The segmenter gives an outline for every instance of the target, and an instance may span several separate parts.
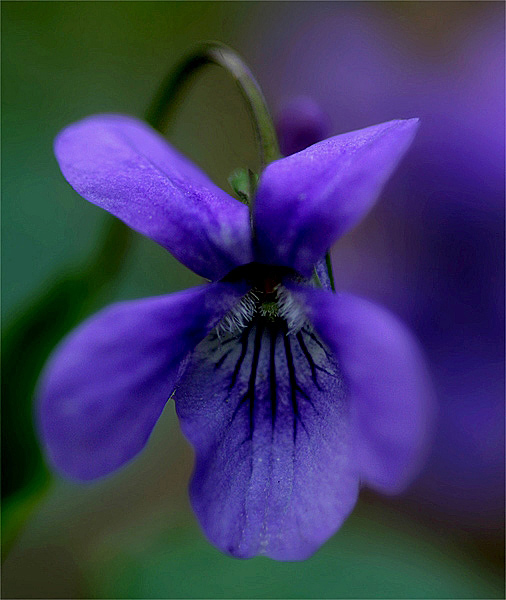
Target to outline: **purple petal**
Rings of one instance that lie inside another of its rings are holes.
[[[153,239],[172,253],[180,261],[198,274],[213,280],[221,278],[234,268],[252,260],[250,223],[247,207],[218,188],[195,166],[168,144],[164,138],[146,124],[132,117],[117,115],[99,115],[87,118],[68,127],[60,133],[55,142],[55,153],[64,176],[76,191],[86,199],[110,212],[135,230]]]
[[[174,294],[114,304],[87,320],[64,340],[49,361],[38,391],[38,411],[39,429],[48,457],[57,470],[72,478],[90,480],[115,470],[136,455],[144,446],[173,389],[178,368],[182,359],[202,339],[238,296],[236,288],[223,284],[212,284]]]
[[[192,505],[207,536],[220,549],[235,556],[245,558],[263,554],[279,560],[298,560],[306,558],[337,530],[354,506],[358,491],[358,476],[349,453],[348,404],[339,370],[327,350],[309,329],[290,335],[276,322],[258,319],[241,332],[223,339],[211,334],[197,348],[178,383],[174,397],[183,432],[196,449],[196,464],[190,490]]]
[[[427,448],[428,426],[432,411],[432,391],[424,360],[416,342],[402,323],[388,311],[368,301],[346,294],[336,294],[300,287],[292,292],[305,302],[309,317],[324,341],[335,353],[348,388],[354,440],[354,457],[363,482],[384,493],[396,493],[405,488],[419,469]]]
[[[257,239],[256,260],[263,263],[287,265],[308,276],[314,265],[328,250],[334,241],[358,222],[372,206],[386,181],[409,146],[417,129],[418,119],[394,121],[333,137],[312,146],[303,151],[270,164],[261,177],[255,205],[255,222]]]

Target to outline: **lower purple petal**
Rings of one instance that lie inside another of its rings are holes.
[[[38,390],[38,421],[40,434],[49,459],[56,469],[72,479],[89,480],[108,474],[135,456],[144,446],[173,389],[179,365],[184,356],[202,339],[237,298],[238,292],[234,287],[223,284],[211,284],[171,295],[119,303],[108,307],[86,321],[64,340],[49,361]]]
[[[192,505],[208,538],[223,551],[242,558],[263,554],[278,560],[298,560],[306,558],[337,530],[355,505],[358,489],[358,476],[350,461],[348,437],[348,403],[340,372],[330,353],[310,329],[289,335],[283,322],[258,318],[240,332],[221,339],[214,332],[201,342],[191,357],[173,395],[183,431],[196,450],[196,464],[190,490]]]
[[[397,493],[406,487],[419,469],[427,449],[429,428],[433,406],[433,394],[424,359],[416,342],[405,326],[387,310],[365,300],[346,294],[336,294],[300,287],[293,290],[294,295],[305,303],[308,315],[321,337],[336,355],[348,388],[353,432],[354,456],[363,482],[380,491],[387,493]]]

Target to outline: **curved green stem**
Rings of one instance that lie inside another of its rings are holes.
[[[206,42],[196,47],[167,77],[162,84],[153,102],[146,115],[146,119],[150,125],[159,130],[165,132],[172,117],[173,112],[179,105],[180,97],[190,84],[196,74],[202,67],[212,64],[222,67],[233,77],[247,105],[249,113],[253,123],[255,135],[258,144],[262,170],[269,163],[281,157],[280,156],[276,132],[262,92],[252,73],[237,53],[227,46],[218,42]]]

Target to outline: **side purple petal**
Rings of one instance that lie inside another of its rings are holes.
[[[223,551],[240,558],[265,555],[278,560],[299,560],[307,558],[337,530],[352,510],[357,498],[359,480],[349,442],[349,406],[342,378],[335,362],[310,329],[292,335],[279,323],[258,319],[236,335],[223,338],[211,334],[197,347],[178,382],[174,397],[183,432],[195,448],[196,462],[190,490],[192,505],[208,539]]]
[[[135,456],[144,446],[173,389],[180,362],[238,298],[237,288],[223,284],[211,284],[175,294],[114,304],[90,318],[63,340],[49,361],[39,385],[37,413],[40,436],[49,460],[56,469],[66,476],[80,480],[90,480],[110,473]]]
[[[352,422],[354,454],[362,481],[371,487],[385,493],[396,493],[403,490],[411,481],[420,468],[427,450],[433,407],[433,392],[424,359],[416,342],[404,325],[388,311],[368,301],[346,294],[336,294],[298,287],[292,291],[305,304],[310,318],[321,337],[335,353],[348,388]]]
[[[177,151],[160,135],[145,123],[132,117],[117,115],[97,115],[85,119],[67,127],[55,139],[55,153],[63,174],[72,187],[84,198],[108,211],[134,229],[162,245],[184,264],[198,274],[212,280],[220,279],[234,268],[252,260],[250,221],[247,207],[218,188],[194,165]]]
[[[256,248],[256,261],[265,263],[287,265],[308,276],[314,265],[328,250],[335,240],[361,220],[375,202],[384,184],[411,143],[418,125],[418,119],[392,121],[333,137],[312,146],[298,153],[270,164],[264,172],[260,180],[255,206]]]

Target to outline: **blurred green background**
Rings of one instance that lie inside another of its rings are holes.
[[[364,494],[358,508],[340,532],[311,559],[301,564],[282,564],[264,559],[238,561],[222,555],[205,541],[189,508],[186,491],[192,460],[191,452],[180,434],[172,406],[167,408],[147,449],[138,460],[104,482],[79,487],[60,481],[51,484],[38,452],[31,419],[31,399],[37,376],[51,348],[76,321],[111,301],[167,293],[199,283],[199,279],[151,241],[127,233],[102,211],[78,198],[62,177],[52,153],[54,135],[67,124],[89,114],[104,112],[127,113],[142,117],[165,73],[197,42],[213,38],[231,45],[258,69],[255,32],[269,30],[273,36],[283,35],[283,21],[292,3],[231,2],[2,2],[2,249],[3,382],[3,471],[4,543],[9,551],[3,570],[3,598],[490,598],[503,596],[501,565],[477,544],[403,509],[403,505]],[[178,113],[170,134],[171,141],[228,190],[227,177],[235,167],[258,167],[254,140],[243,104],[233,84],[217,69],[203,73]],[[471,26],[476,14],[489,3],[382,3],[369,4],[371,11],[400,13],[404,22],[422,18],[409,4],[439,4],[443,16]],[[361,244],[361,231],[347,240],[348,247]],[[265,90],[274,110],[280,100]],[[108,231],[111,246],[101,247]]]

